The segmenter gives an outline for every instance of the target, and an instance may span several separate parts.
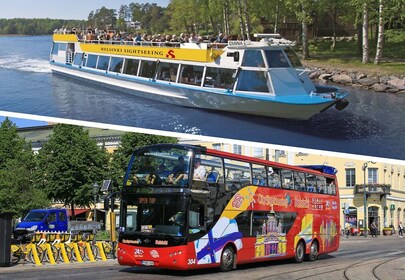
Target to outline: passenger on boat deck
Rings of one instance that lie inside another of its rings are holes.
[[[221,43],[226,44],[228,43],[228,35],[225,34],[221,41]]]
[[[183,33],[181,33],[179,37],[179,42],[181,43],[185,43],[185,34]]]
[[[223,34],[221,33],[220,32],[216,40],[217,43],[221,43],[221,42],[223,38]]]
[[[134,40],[138,45],[141,44],[141,43],[143,40],[141,36],[141,33],[137,33],[137,35]]]
[[[190,39],[189,33],[188,35],[187,32],[184,36],[184,41],[185,43],[189,43]]]
[[[164,35],[165,42],[166,42],[170,41],[172,37],[170,36],[172,35],[166,34],[168,35]]]
[[[179,41],[178,37],[174,34],[173,34],[170,41],[172,43],[178,43]]]

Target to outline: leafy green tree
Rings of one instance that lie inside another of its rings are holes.
[[[40,208],[49,205],[49,201],[42,190],[38,189],[33,186],[33,172],[35,168],[35,159],[30,145],[25,143],[25,140],[18,136],[16,125],[6,118],[2,123],[0,127],[0,212],[12,212],[19,216],[23,212],[33,208]]]
[[[137,133],[127,132],[122,135],[121,142],[117,151],[113,155],[110,165],[110,175],[114,182],[114,186],[118,187],[122,186],[125,173],[129,160],[133,152],[138,148],[148,145],[156,144],[161,143],[177,143],[177,139],[170,137]]]
[[[53,128],[53,133],[50,137],[49,142],[45,143],[38,155],[38,166],[36,176],[38,185],[45,190],[49,198],[71,207],[73,217],[75,206],[89,206],[93,201],[93,194],[92,185],[96,182],[102,180],[105,176],[107,169],[109,157],[105,149],[97,146],[96,141],[90,138],[88,131],[82,127],[78,126],[62,124],[58,124]]]
[[[99,29],[109,29],[113,28],[116,24],[117,18],[116,10],[114,9],[108,9],[104,6],[99,9],[98,8],[95,12],[91,11],[88,17],[88,24],[98,28]]]

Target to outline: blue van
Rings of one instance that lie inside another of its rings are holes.
[[[22,221],[15,226],[14,232],[14,238],[23,237],[30,233],[38,231],[43,231],[64,232],[68,230],[68,217],[66,209],[35,209],[30,211]]]

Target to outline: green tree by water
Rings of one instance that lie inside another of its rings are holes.
[[[45,143],[38,155],[38,166],[36,174],[37,181],[37,185],[45,190],[49,198],[58,201],[71,208],[73,217],[75,206],[89,206],[93,201],[93,192],[92,187],[94,182],[98,182],[104,178],[107,170],[109,157],[105,149],[97,146],[96,141],[90,138],[88,131],[82,127],[78,126],[62,124],[57,124],[54,128],[53,133],[50,137],[49,142]]]
[[[123,180],[129,160],[133,152],[138,148],[148,145],[156,144],[161,143],[177,143],[177,138],[155,135],[150,135],[137,133],[128,132],[122,135],[121,142],[117,151],[113,155],[110,166],[110,175],[114,180],[115,187],[121,187],[123,183]]]
[[[18,136],[17,131],[17,127],[8,118],[0,125],[0,212],[12,212],[19,216],[24,212],[30,209],[44,207],[50,204],[43,190],[33,187],[33,172],[35,168],[35,158],[30,145],[26,144],[25,140]]]

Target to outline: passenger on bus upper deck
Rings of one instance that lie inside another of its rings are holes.
[[[205,167],[201,165],[201,159],[199,158],[195,158],[194,163],[194,170],[193,179],[196,180],[203,180],[205,179],[206,171]]]
[[[184,158],[183,156],[179,156],[178,159],[178,164],[172,168],[172,174],[169,175],[167,179],[168,183],[177,183],[179,180],[187,178],[186,177],[186,169],[187,167],[185,163]]]

